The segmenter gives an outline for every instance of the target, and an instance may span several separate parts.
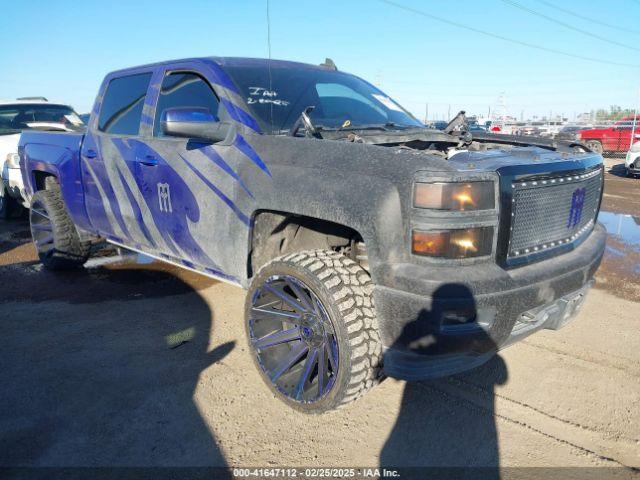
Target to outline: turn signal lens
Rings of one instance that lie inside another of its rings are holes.
[[[442,182],[434,183],[418,183],[414,184],[414,207],[421,208],[456,211],[463,211],[486,210],[495,208],[495,200],[494,183],[490,181],[477,181],[479,182],[457,183],[446,183]]]
[[[412,251],[414,254],[451,259],[471,258],[489,255],[491,254],[493,242],[493,227],[478,227],[472,228],[441,231],[432,231],[412,230]]]

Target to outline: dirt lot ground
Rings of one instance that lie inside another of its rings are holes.
[[[163,265],[95,260],[82,272],[59,274],[43,271],[35,260],[24,220],[0,224],[0,324],[3,328],[0,355],[0,465],[47,466],[327,466],[432,465],[640,467],[640,188],[640,180],[621,178],[617,159],[609,162],[603,209],[608,212],[607,225],[612,232],[604,264],[598,274],[598,283],[577,320],[559,332],[543,331],[506,350],[483,367],[456,377],[421,383],[407,383],[389,379],[358,402],[338,412],[312,417],[296,413],[274,398],[260,380],[245,345],[242,322],[243,290]],[[619,469],[613,472],[634,476],[638,471]]]

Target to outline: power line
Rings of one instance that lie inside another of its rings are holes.
[[[640,51],[640,49],[616,41],[607,39],[607,38],[573,26],[565,22],[563,22],[552,17],[524,6],[512,0],[500,0],[504,3],[512,6],[533,15],[544,19],[548,21],[562,26],[566,28],[579,33],[599,40],[608,43],[624,48],[635,51]]]
[[[552,3],[545,0],[535,0],[549,7],[565,13],[571,16],[602,26],[620,31],[636,34],[640,34],[640,31],[631,29],[624,27],[607,23],[600,20],[594,19],[578,13],[572,11],[558,6]]]
[[[411,13],[423,16],[450,25],[477,33],[485,36],[502,40],[511,43],[526,47],[577,59],[598,63],[635,68],[640,68],[640,65],[616,62],[612,61],[579,55],[518,40],[507,37],[463,24],[453,21],[419,10],[399,4],[390,0],[377,0],[383,3]]]

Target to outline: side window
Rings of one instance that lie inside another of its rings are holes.
[[[152,73],[140,74],[117,78],[110,81],[102,103],[98,126],[99,130],[109,134],[138,135],[145,97]]]
[[[154,125],[154,136],[162,136],[161,127],[161,120],[163,111],[169,108],[182,107],[196,107],[207,108],[214,116],[218,116],[218,111],[219,101],[215,94],[207,82],[201,77],[194,73],[177,72],[167,75],[163,80],[159,97],[157,104]]]

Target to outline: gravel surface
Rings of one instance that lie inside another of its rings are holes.
[[[640,290],[640,275],[627,267],[635,257],[616,263],[609,252],[598,275],[599,287],[593,290],[577,319],[559,332],[542,331],[505,350],[484,366],[464,374],[431,382],[409,383],[388,379],[359,401],[335,413],[310,417],[293,411],[272,396],[253,367],[243,335],[243,290],[168,266],[102,258],[90,261],[89,267],[76,273],[55,274],[43,271],[35,259],[24,220],[0,223],[0,317],[3,345],[0,356],[0,465],[59,466],[324,466],[435,465],[640,467],[640,297],[623,292]],[[615,170],[607,174],[603,211],[640,215],[640,181],[618,177]],[[612,235],[610,241],[627,245],[625,238]],[[637,470],[616,470],[635,475]]]

